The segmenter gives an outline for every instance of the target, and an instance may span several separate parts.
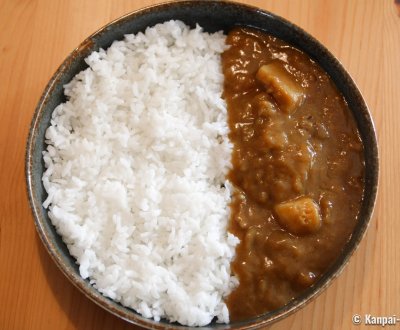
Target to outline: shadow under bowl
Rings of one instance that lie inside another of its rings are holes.
[[[114,40],[122,40],[124,35],[143,31],[148,27],[173,19],[180,20],[193,27],[198,23],[207,32],[223,31],[227,34],[234,26],[246,26],[256,28],[281,39],[303,51],[316,61],[329,75],[346,100],[355,118],[364,145],[365,161],[365,192],[358,221],[351,237],[336,261],[317,283],[283,307],[247,321],[224,324],[212,323],[204,329],[248,329],[261,327],[278,320],[299,309],[324,290],[341,271],[359,244],[367,228],[373,212],[378,183],[378,153],[375,129],[368,109],[357,87],[349,75],[336,58],[319,42],[300,28],[278,16],[251,6],[225,1],[194,1],[173,2],[149,7],[133,12],[114,21],[99,30],[82,42],[66,59],[51,78],[41,98],[34,114],[27,143],[26,158],[26,177],[28,194],[38,233],[46,248],[55,262],[68,279],[90,299],[108,311],[130,322],[143,327],[157,329],[182,329],[189,328],[163,320],[158,322],[144,318],[134,311],[105,297],[90,285],[89,281],[81,278],[76,260],[70,255],[66,246],[56,231],[42,205],[47,196],[42,183],[42,176],[45,170],[42,154],[46,147],[45,140],[45,131],[49,126],[52,113],[56,106],[66,101],[63,91],[63,85],[69,82],[77,73],[87,68],[84,60],[91,52],[108,48]]]

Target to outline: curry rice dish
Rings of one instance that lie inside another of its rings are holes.
[[[179,21],[169,21],[118,41],[108,49],[92,53],[86,60],[88,67],[64,87],[67,101],[56,108],[46,135],[47,148],[43,157],[47,169],[42,179],[48,196],[44,204],[54,225],[79,265],[80,274],[104,295],[136,311],[145,317],[157,320],[163,318],[192,326],[206,325],[213,320],[226,323],[250,318],[280,307],[314,284],[338,256],[356,224],[364,187],[364,169],[363,148],[355,122],[345,101],[323,70],[305,54],[276,38],[248,28],[235,28],[226,37],[221,33],[207,34],[198,26],[192,30]]]

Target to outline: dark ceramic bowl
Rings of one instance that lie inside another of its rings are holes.
[[[339,62],[323,45],[297,26],[271,13],[237,3],[218,1],[182,1],[153,6],[134,12],[114,21],[102,28],[84,41],[68,56],[50,80],[38,104],[32,122],[27,145],[26,162],[26,175],[29,198],[38,232],[50,255],[67,278],[89,298],[108,311],[128,321],[143,327],[159,329],[181,329],[186,327],[164,321],[157,322],[144,318],[130,309],[105,297],[92,287],[87,280],[81,278],[74,258],[70,256],[66,246],[52,225],[41,203],[47,198],[41,179],[45,169],[41,154],[45,147],[44,139],[45,131],[49,125],[52,112],[57,105],[66,100],[63,94],[63,85],[70,81],[76,74],[87,67],[83,59],[90,53],[101,48],[108,48],[114,40],[122,39],[124,34],[141,32],[147,27],[172,19],[178,19],[193,27],[198,23],[208,32],[223,30],[227,32],[235,26],[242,25],[260,29],[285,41],[302,50],[315,60],[330,76],[348,103],[357,123],[365,148],[365,193],[358,222],[351,238],[336,261],[318,282],[301,295],[282,308],[243,322],[224,325],[213,323],[207,327],[222,329],[240,328],[247,329],[260,327],[280,319],[299,309],[324,290],[341,271],[359,244],[368,226],[374,206],[378,181],[378,152],[374,126],[368,109],[360,93],[352,79]]]

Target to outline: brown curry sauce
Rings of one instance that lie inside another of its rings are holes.
[[[236,250],[236,256],[231,265],[233,273],[238,277],[240,284],[226,299],[232,321],[247,319],[280,307],[284,305],[314,283],[335,260],[350,237],[356,223],[364,191],[364,163],[363,148],[356,124],[344,99],[328,76],[315,62],[302,52],[276,38],[248,28],[237,28],[228,33],[227,44],[231,46],[223,53],[222,62],[225,79],[224,88],[224,97],[227,103],[230,137],[233,144],[232,168],[228,176],[235,189],[232,203],[229,230],[241,240]]]

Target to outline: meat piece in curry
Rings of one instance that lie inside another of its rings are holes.
[[[344,99],[326,73],[304,53],[276,38],[248,28],[236,28],[226,37],[229,47],[222,56],[223,70],[225,78],[224,94],[228,107],[230,138],[233,144],[232,167],[228,177],[235,189],[231,209],[231,220],[229,230],[241,239],[231,268],[241,283],[226,299],[232,321],[246,319],[283,306],[310,286],[323,274],[339,255],[356,224],[364,189],[364,163],[363,148],[356,124]]]
[[[285,69],[283,65],[280,61],[274,61],[269,64],[261,66],[256,75],[256,78],[260,81],[264,83],[267,92],[270,93],[279,105],[281,110],[290,113],[294,112],[301,103],[304,98],[304,94],[300,85],[296,83],[296,82]]]
[[[302,235],[317,232],[321,225],[321,219],[318,205],[310,197],[301,197],[301,198],[277,204],[274,209],[278,223],[288,230],[291,233],[297,235]]]

